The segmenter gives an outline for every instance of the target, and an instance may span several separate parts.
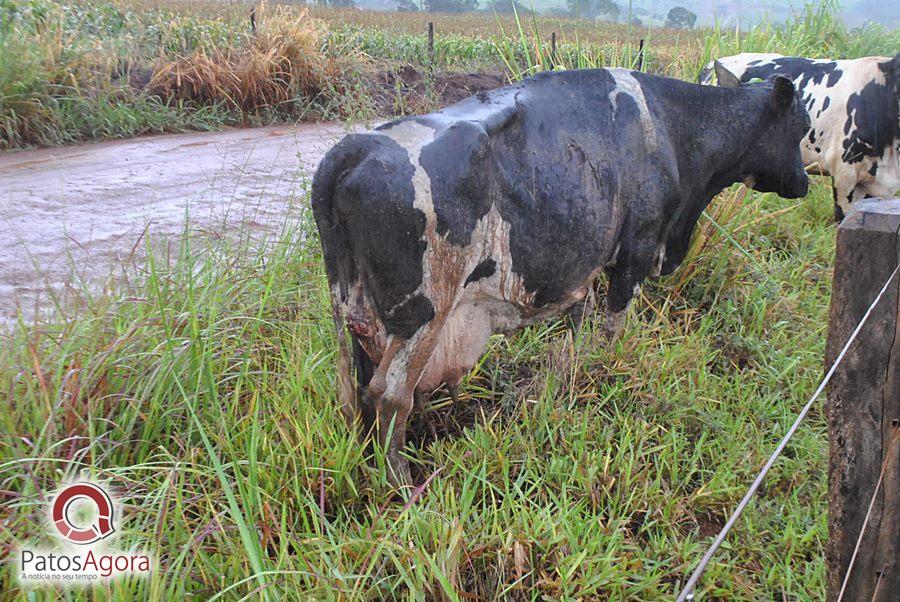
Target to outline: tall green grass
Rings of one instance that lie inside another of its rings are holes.
[[[662,75],[695,81],[702,67],[715,58],[743,52],[775,52],[790,56],[804,56],[814,58],[853,58],[876,55],[893,56],[900,47],[900,30],[892,30],[872,23],[850,30],[838,16],[839,5],[837,0],[824,0],[820,2],[809,2],[792,18],[783,23],[762,22],[745,31],[739,28],[727,29],[717,24],[705,34],[696,50],[686,43],[681,52],[660,54],[655,46],[654,31],[649,29],[640,34],[644,39],[643,70]],[[533,14],[523,15],[515,13],[515,31],[503,33],[494,44],[512,78],[519,79],[540,71],[556,69],[619,67],[634,69],[640,64],[638,46],[629,29],[623,40],[613,39],[608,44],[585,43],[576,36],[572,39],[560,38],[555,55],[551,50],[548,37]]]
[[[162,34],[147,23],[135,28],[135,14],[111,3],[60,5],[40,0],[1,0],[0,5],[0,149],[34,144],[55,145],[109,137],[126,137],[144,133],[192,129],[213,129],[239,121],[212,106],[190,107],[176,103],[168,103],[142,93],[131,84],[131,77],[141,77],[153,55],[146,38],[158,35],[155,41],[161,43]]]
[[[366,104],[358,90],[361,74],[351,68],[332,68],[335,62],[353,63],[355,49],[338,59],[326,52],[328,48],[301,48],[301,53],[287,58],[299,64],[320,66],[319,81],[307,88],[282,84],[286,73],[297,76],[279,53],[296,49],[290,33],[313,31],[319,26],[301,13],[284,10],[259,11],[259,35],[253,36],[245,15],[227,16],[183,13],[166,6],[144,7],[137,3],[88,0],[66,3],[53,0],[0,0],[0,149],[37,145],[54,145],[112,137],[124,137],[153,132],[214,129],[229,125],[262,125],[278,119],[340,118],[366,111]],[[232,88],[252,91],[285,87],[290,89],[274,102],[249,103],[253,110],[247,111],[246,103],[234,102]],[[211,59],[203,63],[199,79],[189,66],[198,57]],[[153,79],[177,71],[177,85]],[[260,47],[259,40],[278,48]],[[277,31],[269,37],[268,23]],[[258,53],[241,63],[243,56]],[[265,69],[264,82],[258,79]]]
[[[671,277],[646,288],[631,315],[621,343],[602,346],[592,319],[574,340],[561,323],[551,322],[490,343],[488,353],[468,377],[458,406],[439,395],[415,414],[409,453],[423,488],[392,500],[379,453],[371,459],[339,417],[334,385],[335,344],[318,244],[303,199],[280,235],[263,243],[241,235],[211,245],[187,236],[174,255],[149,251],[147,266],[125,284],[81,300],[80,315],[15,325],[0,347],[0,384],[8,408],[0,414],[0,487],[4,495],[0,536],[9,554],[0,569],[0,588],[13,599],[54,599],[62,594],[50,588],[26,594],[13,580],[16,547],[27,541],[49,541],[43,522],[47,493],[61,480],[78,475],[107,480],[125,506],[117,546],[149,548],[157,554],[159,570],[147,581],[120,581],[100,587],[98,596],[109,599],[243,597],[339,599],[463,599],[463,592],[484,597],[668,599],[820,376],[833,238],[828,187],[821,182],[806,200],[787,203],[771,195],[728,191],[701,227],[688,265]],[[705,596],[728,599],[822,597],[825,536],[825,431],[822,415],[814,412],[702,583]],[[89,592],[71,589],[67,599],[88,599]]]

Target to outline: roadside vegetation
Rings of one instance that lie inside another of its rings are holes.
[[[278,236],[261,239],[242,234],[214,241],[186,235],[168,252],[148,242],[146,263],[103,290],[74,293],[53,316],[33,322],[30,315],[7,327],[0,351],[0,553],[0,590],[9,599],[291,599],[671,599],[821,377],[834,248],[830,184],[816,179],[807,198],[791,202],[736,186],[721,195],[702,219],[685,264],[674,275],[646,286],[631,311],[622,340],[609,347],[599,339],[599,315],[574,335],[560,322],[548,322],[511,337],[493,337],[486,356],[467,378],[458,405],[439,393],[413,418],[409,453],[420,488],[395,493],[386,482],[380,450],[365,451],[343,423],[335,401],[333,327],[317,237],[304,196]],[[5,21],[0,58],[1,129],[7,146],[62,143],[91,138],[282,119],[371,115],[365,85],[368,69],[417,65],[423,15],[355,17],[338,26],[319,8],[311,21],[286,20],[276,28],[261,20],[254,38],[243,5],[81,3],[73,5],[28,4],[32,13]],[[700,592],[703,600],[823,599],[826,522],[826,435],[822,407],[814,409],[705,575]],[[471,48],[438,52],[442,71],[491,65],[514,79],[551,65],[631,64],[636,58],[636,37],[647,38],[644,68],[692,79],[708,57],[743,50],[774,50],[824,56],[887,52],[896,31],[877,39],[848,31],[824,9],[781,28],[672,34],[626,32],[613,43],[584,34],[559,36],[562,59],[548,56],[542,20],[502,18],[493,32],[472,29]],[[117,582],[89,590],[22,590],[15,581],[17,548],[25,542],[51,543],[46,527],[46,496],[60,481],[79,476],[106,481],[124,507],[116,546],[152,550],[159,564],[151,579]],[[237,88],[231,75],[272,72],[290,76]],[[26,5],[0,0],[4,12]],[[290,60],[269,61],[267,51]]]
[[[79,298],[79,312],[37,324],[17,324],[0,349],[0,389],[8,395],[0,420],[0,537],[7,555],[0,572],[0,589],[25,600],[14,581],[16,548],[24,541],[52,542],[45,526],[46,494],[67,476],[106,480],[125,507],[118,547],[148,548],[158,555],[159,570],[149,580],[109,584],[100,597],[169,599],[249,596],[260,588],[272,600],[306,594],[314,599],[671,599],[681,578],[701,554],[821,376],[833,247],[829,187],[820,182],[808,198],[791,202],[734,187],[717,201],[682,270],[642,292],[620,343],[608,348],[599,339],[599,316],[573,337],[561,322],[549,322],[510,338],[494,337],[485,358],[468,377],[458,406],[440,393],[414,415],[409,452],[421,489],[393,496],[378,449],[371,460],[341,420],[334,389],[334,336],[318,242],[304,198],[298,199],[297,217],[269,242],[206,243],[188,238],[170,255],[155,254],[130,285]],[[815,409],[703,580],[704,599],[822,599],[826,534],[826,440],[823,414]],[[41,590],[38,599],[55,597],[53,590]],[[74,589],[69,599],[90,598]]]
[[[395,13],[259,4],[251,25],[251,5],[239,3],[115,0],[0,0],[0,149],[68,143],[157,132],[265,124],[280,121],[371,118],[433,109],[483,87],[484,82],[453,74],[488,73],[498,82],[521,77],[541,69],[614,66],[638,67],[638,41],[644,38],[643,70],[693,80],[709,58],[744,50],[838,57],[893,53],[900,44],[900,34],[875,27],[850,32],[834,15],[834,5],[828,0],[784,25],[761,25],[751,31],[655,29],[528,14],[453,14]],[[434,62],[427,48],[426,22],[435,23]],[[557,52],[551,57],[550,35],[558,35]]]
[[[256,33],[252,32],[246,14],[238,22],[225,16],[191,14],[136,2],[90,1],[60,4],[47,0],[0,0],[0,147],[60,144],[109,137],[125,137],[150,132],[221,128],[230,125],[259,125],[278,120],[349,118],[365,105],[356,97],[361,81],[363,63],[355,50],[329,46],[323,22],[309,17],[305,11],[278,7],[258,9]]]

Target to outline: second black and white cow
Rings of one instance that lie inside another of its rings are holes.
[[[758,79],[764,80],[777,75],[789,77],[794,83],[811,118],[811,128],[800,146],[806,165],[818,164],[820,173],[832,176],[836,218],[841,220],[850,203],[860,198],[893,196],[900,188],[900,53],[892,59],[885,57],[869,57],[851,60],[815,60],[771,54],[744,53],[719,59],[708,65],[701,77],[702,83],[711,83],[714,72],[720,86],[735,86]]]
[[[810,125],[789,79],[735,89],[706,87],[624,70],[580,70],[540,74],[513,85],[478,95],[436,113],[390,122],[370,132],[349,135],[327,153],[314,178],[311,203],[321,238],[339,344],[339,395],[348,418],[378,430],[395,483],[409,481],[408,464],[400,453],[405,443],[406,421],[416,395],[446,385],[455,386],[479,359],[491,333],[509,332],[557,314],[583,299],[596,275],[604,269],[609,276],[607,324],[616,331],[636,289],[648,275],[669,274],[682,262],[699,215],[717,193],[737,181],[749,181],[754,188],[790,197],[805,196],[809,184],[800,158],[799,141]]]

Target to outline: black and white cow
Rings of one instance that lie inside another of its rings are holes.
[[[441,385],[456,386],[478,360],[491,333],[509,332],[557,314],[585,298],[593,279],[603,269],[609,275],[607,325],[617,331],[634,292],[647,276],[671,273],[682,261],[699,214],[719,191],[737,181],[750,181],[753,188],[795,198],[806,194],[808,185],[798,146],[810,123],[789,80],[779,77],[769,84],[730,89],[709,87],[623,70],[576,70],[540,74],[513,85],[478,95],[436,113],[393,121],[369,132],[349,135],[327,153],[314,178],[311,203],[321,238],[339,341],[339,395],[348,418],[378,431],[395,482],[409,481],[408,464],[400,453],[405,443],[406,420],[416,397]]]
[[[900,188],[900,53],[892,59],[885,57],[869,57],[851,60],[815,60],[771,54],[746,53],[719,59],[708,65],[701,77],[702,83],[711,83],[714,72],[719,85],[732,87],[757,79],[765,80],[777,74],[789,77],[794,83],[811,118],[811,128],[801,144],[803,159],[807,165],[817,164],[822,173],[833,177],[836,218],[841,220],[850,203],[860,198],[893,196]]]

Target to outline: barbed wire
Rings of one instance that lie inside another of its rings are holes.
[[[677,598],[677,602],[685,602],[693,599],[696,586],[706,567],[754,495],[771,468],[797,430],[799,426],[834,374],[864,325],[900,270],[899,263],[877,295],[848,339],[846,343],[814,393],[807,403],[803,407],[795,421],[780,442],[734,511],[696,567]]]

